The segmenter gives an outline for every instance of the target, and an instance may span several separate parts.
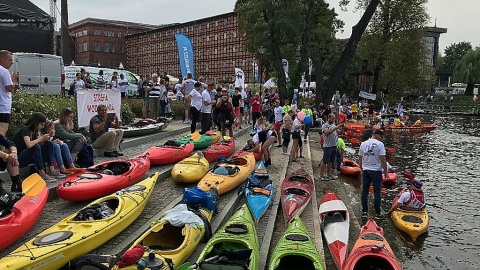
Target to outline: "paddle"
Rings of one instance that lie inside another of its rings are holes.
[[[198,268],[202,263],[207,262],[207,263],[214,260],[218,259],[220,256],[218,255],[216,255],[212,257],[204,260],[198,263],[194,263],[192,266],[189,262],[187,262],[179,266],[180,267],[176,269],[178,270],[187,270],[198,269]]]
[[[435,208],[441,209],[450,213],[458,215],[461,213],[454,212],[445,208],[442,207],[435,204],[433,204],[427,203],[428,206],[431,206]]]
[[[31,196],[35,196],[39,194],[46,186],[46,182],[42,179],[42,177],[36,173],[31,175],[22,182],[22,192],[26,194],[24,195]]]
[[[202,135],[197,131],[193,133],[190,135],[190,136],[193,141],[198,141],[201,137]]]

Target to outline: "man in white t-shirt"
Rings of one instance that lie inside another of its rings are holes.
[[[127,95],[127,89],[129,84],[127,80],[126,79],[124,74],[120,74],[120,80],[118,82],[118,87],[121,93],[121,97],[126,97]]]
[[[201,117],[200,111],[203,105],[202,99],[203,99],[202,95],[198,92],[200,91],[201,83],[199,82],[195,82],[194,87],[194,88],[190,93],[190,94],[186,96],[186,100],[190,105],[190,113],[192,121],[191,124],[191,133],[194,133],[196,129],[196,125],[199,120],[200,120],[200,115]]]
[[[382,141],[383,139],[383,131],[377,128],[373,133],[371,138],[361,144],[359,152],[359,165],[362,169],[362,193],[361,197],[362,213],[362,217],[366,218],[368,215],[368,197],[370,184],[372,185],[374,190],[374,206],[376,214],[374,219],[382,219],[381,212],[381,198],[382,174],[382,168],[385,179],[389,180],[386,158],[386,153],[384,145]]]
[[[18,80],[18,74],[14,73],[11,76],[8,70],[13,64],[13,57],[11,52],[5,50],[1,50],[0,53],[0,134],[5,135],[8,129],[10,121],[11,116],[12,98],[12,93],[17,86]]]
[[[190,102],[186,100],[186,98],[194,88],[195,80],[192,79],[192,75],[191,73],[187,73],[186,78],[182,83],[182,91],[185,98],[184,107],[183,123],[189,123],[188,119],[189,119]]]
[[[203,134],[210,130],[211,128],[212,122],[211,118],[212,110],[212,104],[216,104],[216,101],[211,99],[211,95],[210,94],[213,90],[216,84],[212,83],[208,83],[206,90],[202,92],[202,98],[201,119],[201,133]]]
[[[182,85],[179,81],[175,86],[176,96],[178,101],[183,101],[184,96],[182,92]]]
[[[277,147],[282,147],[282,135],[281,128],[283,124],[283,121],[284,111],[282,106],[280,106],[280,100],[277,99],[275,102],[274,115],[274,129],[278,135],[278,142]]]

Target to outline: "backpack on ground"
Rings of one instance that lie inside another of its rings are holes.
[[[94,154],[92,145],[89,143],[85,143],[81,150],[79,152],[77,158],[77,164],[81,167],[87,168],[94,165]]]

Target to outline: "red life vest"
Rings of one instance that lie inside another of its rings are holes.
[[[419,209],[423,208],[425,206],[425,202],[424,195],[423,191],[417,190],[410,190],[410,197],[404,204],[404,206]]]

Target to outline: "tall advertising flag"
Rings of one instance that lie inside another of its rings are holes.
[[[253,71],[253,79],[255,83],[259,82],[259,72],[257,63],[254,61],[253,63],[252,61]]]
[[[235,68],[235,78],[236,76],[235,83],[235,87],[242,87],[242,89],[245,89],[244,84],[245,80],[245,76],[243,70],[238,68]]]
[[[194,78],[194,66],[193,51],[193,47],[191,41],[188,37],[183,34],[175,34],[178,49],[180,64],[183,79],[187,74],[187,73],[191,73],[192,74],[192,78]]]

